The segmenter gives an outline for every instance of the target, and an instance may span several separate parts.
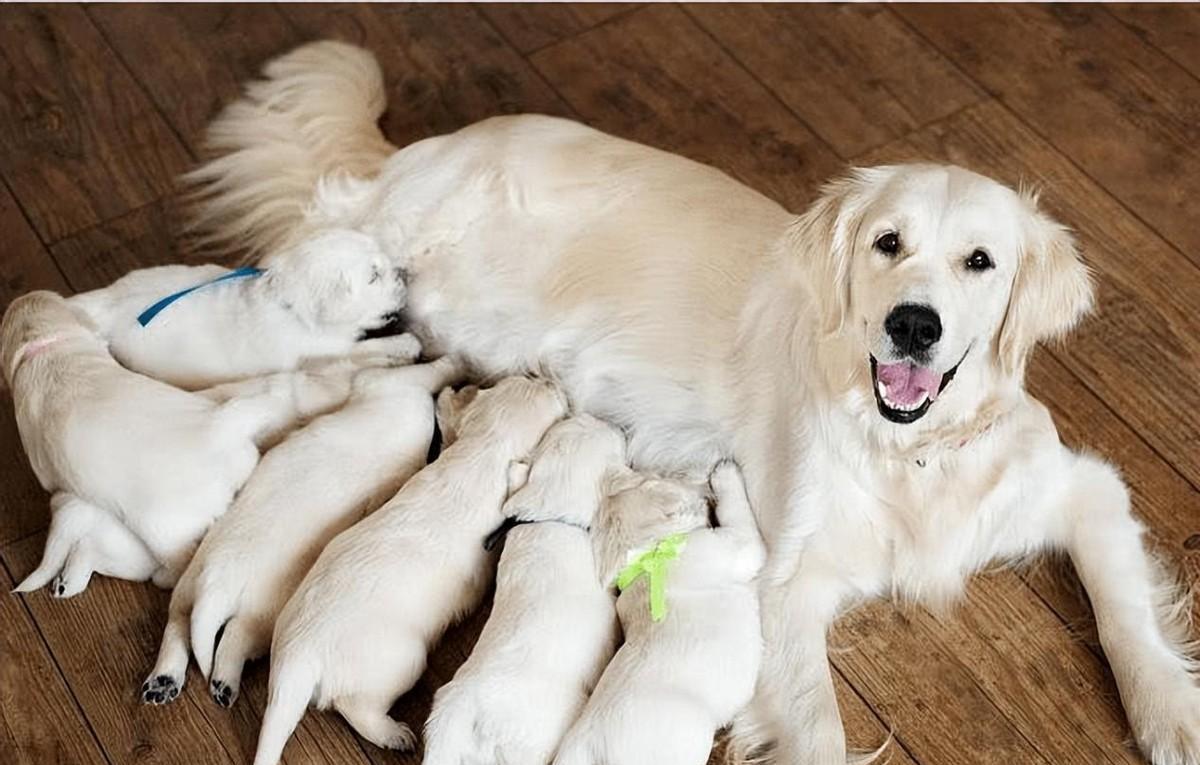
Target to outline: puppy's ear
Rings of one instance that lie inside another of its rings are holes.
[[[1028,215],[1025,237],[1006,312],[997,340],[996,353],[999,366],[1008,375],[1022,374],[1029,355],[1037,343],[1058,337],[1071,330],[1093,306],[1094,290],[1091,275],[1081,258],[1072,235],[1066,228],[1036,209],[1036,198],[1032,193],[1022,192]]]
[[[528,462],[518,460],[510,462],[508,469],[507,480],[507,492],[510,497],[525,485],[529,477],[530,466]]]
[[[792,256],[797,259],[815,305],[822,335],[837,334],[845,324],[850,306],[850,268],[855,238],[864,213],[876,189],[893,174],[893,167],[855,168],[847,177],[828,183],[814,204],[793,223],[786,236],[786,242]]]
[[[437,398],[436,415],[439,428],[442,433],[442,445],[444,449],[457,439],[459,427],[464,411],[479,393],[479,386],[469,385],[457,391],[448,386],[442,389]]]

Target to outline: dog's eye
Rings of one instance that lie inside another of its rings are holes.
[[[887,232],[878,237],[875,241],[874,245],[876,249],[890,256],[896,255],[900,249],[900,239],[898,233],[894,232]]]
[[[971,271],[983,271],[988,270],[994,267],[993,262],[987,252],[981,249],[975,249],[965,262],[966,268]]]

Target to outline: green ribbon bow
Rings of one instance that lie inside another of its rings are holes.
[[[648,580],[650,596],[650,611],[653,622],[661,622],[666,616],[666,596],[665,589],[667,565],[680,555],[686,545],[687,537],[686,533],[676,533],[663,538],[650,550],[644,553],[628,564],[618,575],[615,584],[619,591],[623,591],[644,575]]]

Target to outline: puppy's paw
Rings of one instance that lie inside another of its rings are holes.
[[[381,348],[393,365],[405,365],[413,363],[420,357],[422,350],[421,342],[411,333],[405,333],[394,337],[380,338],[381,343],[386,342]]]
[[[238,695],[238,688],[215,678],[210,681],[209,691],[217,705],[229,709],[236,700]]]
[[[182,687],[182,682],[169,675],[157,675],[147,680],[141,687],[141,696],[143,703],[153,705],[161,705],[169,703],[178,697]]]
[[[379,743],[383,748],[401,751],[411,751],[415,749],[417,744],[416,737],[411,728],[405,723],[396,722],[394,729]]]
[[[1190,680],[1184,687],[1171,690],[1157,689],[1158,701],[1139,699],[1135,703],[1141,710],[1130,709],[1129,714],[1135,737],[1142,751],[1153,765],[1200,765],[1200,690],[1191,685]],[[1185,685],[1182,681],[1175,686]]]
[[[723,459],[714,465],[709,481],[713,492],[719,497],[741,490],[742,478],[740,469],[736,462],[730,459]]]
[[[61,573],[52,580],[48,588],[51,596],[57,599],[64,599],[72,597],[81,593],[86,589],[91,577],[71,577],[64,573]]]

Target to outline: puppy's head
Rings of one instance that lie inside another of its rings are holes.
[[[661,539],[674,533],[687,532],[706,526],[708,517],[708,495],[704,483],[645,474],[625,468],[610,476],[606,483],[605,497],[595,524],[593,547],[601,581],[609,584],[632,558],[649,549]]]
[[[577,415],[551,426],[534,451],[528,477],[523,486],[510,497],[504,508],[504,516],[524,520],[562,520],[586,527],[590,525],[599,506],[606,478],[614,474],[625,465],[625,438],[619,430],[589,415]]]
[[[1026,358],[1036,343],[1068,331],[1092,305],[1092,282],[1068,232],[1037,209],[1036,200],[980,175],[955,166],[901,165],[856,170],[848,177],[828,186],[819,200],[794,226],[789,242],[812,291],[817,328],[835,341],[846,367],[838,371],[884,420],[899,424],[943,422],[986,399],[998,386],[1021,385]]]
[[[104,345],[84,321],[82,315],[71,308],[70,304],[61,295],[48,291],[35,291],[26,294],[13,301],[4,314],[0,327],[0,356],[3,366],[5,384],[11,388],[17,371],[24,360],[50,344],[69,339],[87,338],[99,346]]]
[[[401,270],[393,266],[373,238],[350,229],[334,229],[312,236],[274,259],[263,279],[279,301],[290,308],[310,326],[343,329],[354,338],[392,323],[406,302],[406,288]]]
[[[567,408],[566,399],[557,386],[547,380],[515,376],[503,379],[494,386],[474,393],[453,428],[454,438],[460,440],[480,440],[490,446],[501,446],[518,458],[526,457],[553,423],[565,415]]]

